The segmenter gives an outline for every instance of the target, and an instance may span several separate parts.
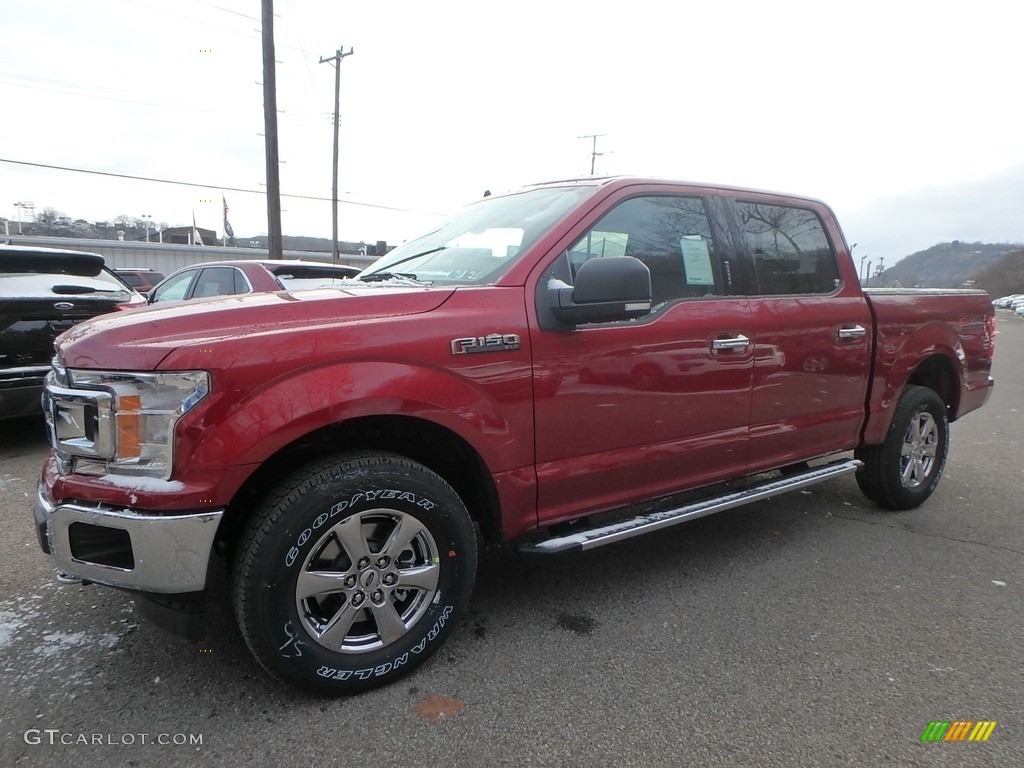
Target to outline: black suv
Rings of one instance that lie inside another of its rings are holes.
[[[40,397],[44,378],[49,371],[54,352],[53,341],[59,334],[86,319],[112,311],[145,306],[145,299],[104,265],[104,257],[91,253],[19,246],[0,246],[0,419],[41,413]]]

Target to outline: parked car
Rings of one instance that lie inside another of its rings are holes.
[[[1019,299],[1024,298],[1024,294],[1018,294],[1012,294],[998,298],[993,301],[993,306],[996,308],[1009,308],[1014,301]]]
[[[54,353],[53,342],[59,334],[86,319],[117,310],[145,306],[145,299],[104,265],[104,258],[96,254],[62,250],[16,246],[0,246],[0,419],[41,413],[40,398],[45,376],[50,370]]]
[[[863,288],[834,212],[814,199],[728,187],[649,179],[611,178],[558,182],[486,197],[381,258],[340,290],[250,295],[186,305],[172,303],[92,323],[60,338],[46,392],[51,445],[33,507],[40,545],[63,576],[136,592],[138,612],[190,634],[201,628],[211,557],[229,557],[233,608],[243,638],[263,667],[282,681],[322,694],[352,693],[399,679],[436,652],[467,609],[477,569],[478,539],[538,555],[589,549],[851,474],[868,499],[884,509],[907,510],[923,504],[937,487],[948,455],[950,424],[986,404],[992,390],[995,312],[985,291]],[[86,434],[72,418],[89,407],[113,414]],[[629,570],[620,553],[608,567]],[[633,363],[658,365],[650,377]]]
[[[150,304],[218,296],[300,289],[323,286],[335,281],[354,277],[360,271],[357,267],[299,260],[232,260],[201,263],[183,268],[169,275],[149,293]]]
[[[114,272],[137,291],[145,295],[147,295],[158,283],[164,279],[164,274],[158,271],[148,268],[115,268]]]

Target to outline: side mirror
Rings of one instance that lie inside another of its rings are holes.
[[[583,323],[610,322],[636,318],[648,313],[652,303],[651,279],[648,267],[636,258],[624,257],[589,258],[578,270],[574,286],[553,284],[548,290],[552,292],[551,311],[560,322],[573,325]]]

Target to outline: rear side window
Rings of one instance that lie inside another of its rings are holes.
[[[232,295],[249,292],[249,287],[240,271],[233,267],[209,267],[202,270],[191,297],[197,298],[228,295]]]
[[[118,275],[126,282],[134,288],[138,289],[143,286],[143,282],[137,274],[133,273],[127,273],[119,272]]]
[[[759,292],[763,295],[812,294],[825,294],[834,292],[839,286],[839,274],[835,255],[820,220],[814,211],[797,207],[738,201],[736,205],[746,247],[752,258]]]

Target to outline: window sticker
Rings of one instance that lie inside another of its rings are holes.
[[[680,238],[680,244],[686,276],[686,284],[691,285],[708,285],[712,287],[715,283],[714,276],[708,244],[701,235],[687,235]]]

